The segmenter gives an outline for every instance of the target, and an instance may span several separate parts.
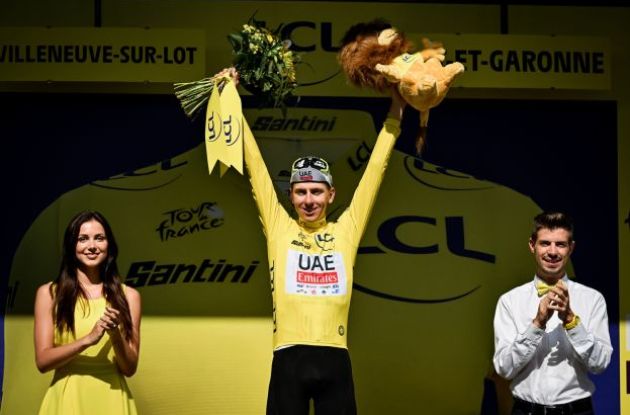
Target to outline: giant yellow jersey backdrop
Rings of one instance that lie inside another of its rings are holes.
[[[264,411],[272,351],[272,309],[264,239],[247,179],[232,172],[222,177],[208,175],[203,145],[164,162],[83,186],[63,195],[41,213],[24,237],[13,262],[10,284],[17,286],[15,307],[6,318],[6,351],[3,414],[29,414],[35,412],[51,376],[38,374],[34,366],[31,311],[36,287],[54,278],[59,264],[61,235],[70,217],[83,208],[100,209],[112,224],[120,249],[119,266],[128,284],[139,288],[143,304],[142,343],[139,371],[129,382],[142,414],[260,414]],[[525,246],[531,219],[539,209],[530,199],[510,189],[436,166],[394,151],[356,262],[355,286],[348,330],[348,343],[353,362],[359,411],[364,414],[405,413],[459,414],[478,413],[492,353],[492,316],[497,295],[532,276],[530,259]],[[345,208],[360,177],[377,134],[369,114],[350,110],[292,109],[283,122],[276,111],[251,110],[246,115],[267,161],[281,199],[286,203],[286,170],[296,154],[322,153],[331,160],[339,198],[333,209],[333,216]]]

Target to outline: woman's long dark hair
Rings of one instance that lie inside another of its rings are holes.
[[[103,294],[106,300],[112,307],[120,312],[120,321],[124,337],[129,340],[132,334],[132,324],[129,305],[124,294],[116,260],[118,253],[118,247],[109,224],[102,214],[96,211],[82,211],[71,220],[65,231],[62,250],[62,260],[59,275],[51,286],[51,293],[54,299],[54,314],[55,326],[59,332],[70,331],[75,335],[75,328],[74,313],[76,304],[79,297],[87,300],[88,296],[79,283],[77,276],[77,269],[80,265],[76,253],[76,248],[81,225],[86,222],[94,220],[103,226],[108,244],[106,260],[101,264],[100,275],[103,285]]]

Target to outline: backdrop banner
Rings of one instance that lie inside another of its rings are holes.
[[[47,176],[60,175],[53,194],[22,229],[5,283],[8,290],[4,329],[3,391],[0,415],[35,414],[53,373],[40,374],[34,365],[32,305],[37,287],[57,277],[63,233],[69,219],[82,209],[100,210],[110,221],[121,251],[117,262],[127,284],[140,290],[143,310],[141,355],[138,373],[128,380],[140,414],[264,414],[272,355],[272,305],[265,241],[247,177],[230,170],[220,178],[217,171],[209,175],[203,126],[193,133],[166,129],[169,115],[187,128],[198,123],[187,121],[172,97],[153,95],[155,107],[128,94],[122,97],[141,104],[129,109],[119,96],[79,94],[70,98],[38,93],[21,102],[15,93],[5,103],[7,140],[23,143],[10,172],[25,192],[46,192]],[[555,108],[540,101],[505,115],[498,104],[489,116],[477,100],[446,100],[432,112],[427,151],[434,159],[414,157],[399,149],[416,134],[417,114],[410,115],[392,157],[357,257],[348,335],[359,412],[366,415],[427,413],[436,415],[495,414],[481,409],[496,392],[503,411],[508,401],[505,381],[492,382],[493,316],[499,295],[533,278],[535,265],[527,246],[533,216],[548,207],[572,208],[581,215],[577,251],[569,271],[572,278],[606,292],[614,347],[618,339],[618,231],[628,233],[628,224],[615,226],[617,207],[608,189],[616,186],[616,130],[607,114],[618,114],[609,102],[588,103],[593,112],[580,112],[583,102]],[[409,34],[418,46],[423,35],[445,44],[448,61],[459,60],[467,66],[453,88],[544,88],[607,90],[611,85],[611,48],[606,37],[585,37],[419,33],[418,17],[428,5],[325,2],[219,2],[196,2],[194,8],[164,1],[150,5],[166,21],[191,22],[192,29],[54,28],[0,29],[0,91],[11,91],[19,82],[87,82],[84,92],[101,91],[112,82],[148,82],[148,86],[199,79],[231,64],[231,47],[226,38],[253,15],[290,37],[305,63],[298,67],[300,105],[289,108],[285,118],[279,109],[257,108],[259,102],[242,91],[243,115],[259,145],[283,206],[292,212],[287,193],[291,161],[308,153],[329,160],[338,193],[330,213],[333,220],[347,207],[367,162],[386,110],[385,98],[347,84],[336,59],[340,38],[352,24],[382,16]],[[596,406],[618,407],[618,353],[609,370],[597,378]],[[97,153],[121,169],[80,182],[71,175],[85,166],[100,172],[106,169],[92,160]],[[125,2],[121,20],[145,12],[146,2]],[[144,153],[161,147],[178,149],[161,158],[143,158]],[[623,326],[623,370],[630,355],[630,336]],[[48,105],[33,123],[29,108],[40,100]],[[431,18],[449,19],[451,8],[437,6]],[[587,149],[577,144],[595,136],[603,138]],[[188,134],[196,145],[176,146]],[[563,121],[544,117],[554,110]],[[96,108],[84,108],[80,95]],[[49,149],[56,138],[60,153]],[[19,172],[38,171],[23,179]],[[550,147],[559,154],[550,161]]]

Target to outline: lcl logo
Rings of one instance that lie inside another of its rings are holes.
[[[381,245],[387,249],[393,251],[406,254],[434,254],[439,253],[440,247],[437,243],[422,246],[409,244],[400,240],[397,235],[399,228],[409,223],[423,224],[435,227],[437,224],[437,219],[432,217],[409,215],[407,216],[398,216],[387,219],[380,225],[377,231],[377,237]],[[460,216],[444,217],[445,231],[447,244],[447,250],[451,253],[458,256],[489,263],[495,263],[496,259],[495,255],[466,247],[464,233],[464,218]],[[372,246],[370,247],[360,247],[359,254],[379,254],[387,252],[378,246]]]
[[[220,115],[214,111],[209,116],[207,120],[206,126],[208,133],[208,141],[213,142],[220,138],[224,139],[225,144],[229,146],[234,145],[241,137],[243,129],[243,122],[242,117],[234,117],[230,113],[225,119],[221,119]]]
[[[317,23],[309,21],[295,21],[283,25],[280,34],[282,39],[290,39],[292,42],[291,50],[298,52],[314,52],[317,48],[317,42],[308,44],[299,44],[295,42],[293,32],[300,30],[307,30],[313,32],[316,36],[319,29],[319,45],[321,49],[327,52],[336,52],[340,50],[340,46],[334,45],[333,42],[333,28],[331,22],[320,22],[318,27]]]
[[[416,254],[425,255],[438,254],[441,248],[438,243],[423,245],[412,245],[403,241],[397,236],[399,227],[409,224],[423,224],[434,227],[439,225],[437,218],[422,216],[409,215],[392,217],[382,222],[377,231],[377,237],[381,246],[364,246],[359,249],[359,253],[364,255],[385,254],[389,251],[405,254]],[[446,249],[452,254],[478,261],[495,264],[497,258],[494,254],[471,248],[466,246],[464,234],[464,218],[460,216],[444,217],[444,230],[446,234]],[[467,296],[478,290],[482,286],[478,285],[465,291],[443,298],[435,298],[429,299],[404,297],[377,290],[354,282],[352,288],[367,294],[388,300],[419,304],[440,303],[455,301]]]
[[[154,190],[169,185],[177,180],[181,177],[182,173],[179,169],[188,164],[188,161],[176,161],[173,159],[167,159],[155,165],[125,172],[125,173],[99,180],[90,183],[91,186],[115,190],[128,191],[145,191]],[[141,185],[135,184],[129,184],[128,179],[149,176],[156,175],[156,181],[146,182]]]

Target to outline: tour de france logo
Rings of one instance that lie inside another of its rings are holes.
[[[163,242],[184,237],[195,233],[207,231],[223,226],[225,221],[222,209],[214,202],[209,202],[205,201],[196,206],[179,208],[174,209],[163,213],[163,218],[156,229],[160,239]]]

